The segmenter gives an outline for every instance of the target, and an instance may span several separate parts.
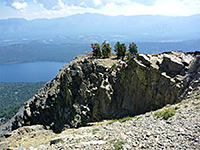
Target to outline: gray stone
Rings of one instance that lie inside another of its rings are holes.
[[[191,72],[186,72],[187,70],[184,64],[178,56],[180,54],[187,55],[181,52],[176,53],[160,54],[158,62],[162,62],[158,65],[156,64],[155,57],[156,56],[140,54],[137,58],[133,58],[128,61],[124,61],[121,65],[121,61],[113,59],[91,59],[85,56],[79,56],[67,65],[62,68],[55,78],[49,82],[31,98],[21,110],[19,114],[14,117],[11,122],[11,126],[12,130],[16,129],[22,126],[40,124],[47,128],[50,127],[55,132],[61,132],[66,127],[78,127],[83,126],[92,121],[98,121],[106,119],[120,118],[126,116],[132,116],[160,108],[166,105],[178,102],[181,95],[193,79],[192,75],[197,68],[198,70],[199,58],[195,58],[196,60],[192,65],[186,66]],[[116,64],[116,68],[111,67]],[[183,77],[182,71],[185,73]],[[182,79],[186,82],[181,82]]]
[[[179,73],[183,70],[184,66],[184,65],[179,58],[169,55],[165,54],[167,55],[164,55],[163,60],[160,66],[160,69],[163,71],[167,72],[167,74],[172,75],[170,74],[175,75]]]
[[[12,150],[26,150],[26,148],[22,147],[18,147],[20,148],[15,148]]]
[[[59,137],[57,138],[55,138],[50,141],[50,145],[55,144],[59,144],[57,143],[63,142],[63,139]]]

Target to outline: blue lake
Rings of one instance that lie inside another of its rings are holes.
[[[67,64],[66,62],[31,62],[29,63],[22,63],[12,64],[0,65],[0,82],[36,82],[45,81],[49,81],[54,78],[59,71],[63,66]]]

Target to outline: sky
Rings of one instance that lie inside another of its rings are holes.
[[[147,15],[145,14],[154,15],[180,16],[188,16],[198,14],[200,14],[200,0],[0,0],[0,19],[15,18],[25,18],[28,20],[39,18],[54,18],[68,16],[79,13],[82,14],[87,12],[90,13],[96,13],[114,16],[121,15],[129,16],[132,15]]]

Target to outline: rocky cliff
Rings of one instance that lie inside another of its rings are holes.
[[[123,61],[114,58],[104,59],[96,59],[81,55],[77,57],[67,65],[63,67],[54,79],[46,84],[44,88],[40,89],[33,98],[26,102],[24,106],[10,122],[12,131],[22,126],[38,124],[44,125],[47,128],[53,129],[54,132],[60,132],[65,128],[85,126],[89,122],[107,119],[120,118],[126,116],[132,116],[160,108],[166,105],[179,102],[195,85],[200,83],[200,59],[199,52],[194,53],[170,52],[169,53],[140,55],[129,60]]]

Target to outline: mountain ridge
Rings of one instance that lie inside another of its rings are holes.
[[[109,33],[111,35],[121,34],[125,34],[127,39],[134,39],[134,41],[155,41],[171,39],[182,40],[186,40],[200,37],[200,32],[198,27],[199,25],[200,15],[189,16],[185,17],[156,16],[147,15],[139,16],[110,16],[98,14],[93,14],[79,14],[60,18],[50,19],[35,19],[30,21],[21,19],[16,19],[0,20],[0,28],[1,40],[17,38],[30,38],[28,39],[48,38],[55,36],[64,35],[75,35],[88,34],[92,33],[105,35]]]

